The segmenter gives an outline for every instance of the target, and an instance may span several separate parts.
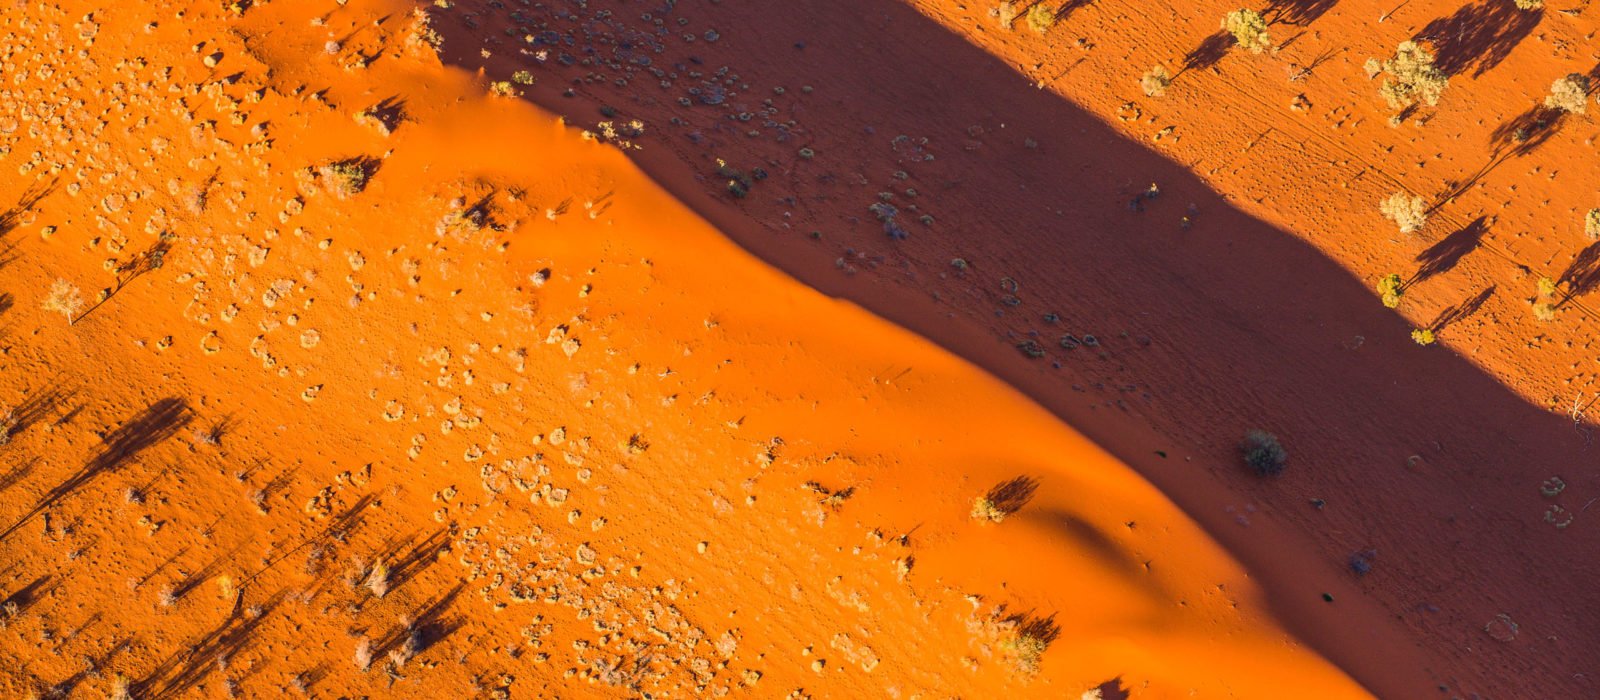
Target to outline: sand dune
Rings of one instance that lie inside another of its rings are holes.
[[[1283,631],[1254,578],[1151,484],[1028,398],[938,345],[790,278],[736,246],[640,172],[623,152],[634,126],[577,130],[517,98],[523,79],[479,76],[439,62],[435,21],[406,2],[353,0],[346,5],[279,2],[169,6],[20,5],[0,18],[6,44],[0,124],[4,188],[0,403],[8,407],[0,495],[5,695],[420,697],[720,696],[849,697],[1366,697],[1364,689]]]

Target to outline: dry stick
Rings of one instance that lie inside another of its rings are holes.
[[[1391,10],[1381,15],[1378,21],[1380,23],[1387,21],[1393,14],[1408,5],[1411,0],[1404,0],[1402,3]]]

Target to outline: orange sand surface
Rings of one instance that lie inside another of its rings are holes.
[[[426,23],[403,1],[154,4],[14,3],[0,17],[0,246],[0,405],[9,409],[0,452],[0,644],[4,695],[141,697],[570,697],[745,695],[755,697],[1071,697],[1099,688],[1105,697],[1366,697],[1357,684],[1284,633],[1245,570],[1150,484],[1029,400],[946,350],[760,264],[646,179],[622,153],[436,59]],[[980,496],[1001,523],[973,517]]]

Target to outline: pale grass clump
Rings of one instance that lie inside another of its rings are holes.
[[[986,497],[978,497],[974,502],[971,512],[971,517],[975,519],[998,523],[1004,520],[1007,514],[1005,510],[1001,508],[994,502]]]
[[[1389,219],[1397,225],[1401,233],[1414,233],[1422,229],[1427,219],[1427,203],[1425,199],[1419,196],[1410,196],[1402,192],[1396,192],[1382,202],[1380,208],[1384,217]]]
[[[1586,236],[1591,240],[1600,240],[1600,208],[1595,209],[1590,209],[1586,214],[1584,220],[1584,231]]]
[[[1514,0],[1514,4],[1521,10],[1538,10],[1543,8],[1544,4],[1544,0]]]
[[[1000,26],[1005,29],[1011,29],[1019,13],[1018,6],[1014,0],[1004,0],[997,7],[994,14]]]
[[[69,325],[73,324],[78,313],[84,307],[84,301],[79,289],[66,280],[57,278],[54,282],[42,303],[42,307],[45,311],[64,314]]]
[[[1448,77],[1434,65],[1435,56],[1415,41],[1404,41],[1399,44],[1394,57],[1383,61],[1369,60],[1367,64],[1369,73],[1385,72],[1389,74],[1378,91],[1392,109],[1403,110],[1419,104],[1433,106],[1437,104],[1443,92],[1448,86]]]
[[[1577,72],[1558,79],[1552,83],[1550,95],[1546,97],[1544,104],[1549,108],[1558,109],[1571,113],[1580,115],[1585,114],[1590,84],[1588,77]]]
[[[1271,46],[1271,38],[1267,30],[1267,23],[1262,15],[1256,10],[1242,8],[1227,13],[1222,22],[1222,28],[1228,32],[1239,46],[1255,54],[1261,54]]]
[[[1537,281],[1536,296],[1532,303],[1532,310],[1536,319],[1543,321],[1551,321],[1555,319],[1557,305],[1556,301],[1557,285],[1549,276],[1543,276]]]
[[[1170,85],[1173,79],[1170,73],[1162,65],[1155,65],[1141,77],[1140,85],[1143,91],[1149,97],[1161,97]]]
[[[1056,21],[1056,10],[1047,2],[1039,2],[1028,9],[1026,21],[1031,30],[1041,35],[1046,34],[1054,25]]]
[[[376,597],[383,598],[389,590],[390,584],[390,569],[383,561],[379,560],[373,566],[364,584]]]
[[[370,668],[374,659],[374,650],[370,638],[364,636],[358,643],[354,653],[354,662],[358,669],[364,672]]]

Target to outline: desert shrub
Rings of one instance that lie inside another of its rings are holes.
[[[1544,3],[1543,0],[1514,0],[1515,6],[1523,10],[1535,10],[1542,9]]]
[[[1253,53],[1259,54],[1271,46],[1271,40],[1264,17],[1257,11],[1250,9],[1237,9],[1226,14],[1222,22],[1222,28],[1233,37],[1237,45]]]
[[[1251,430],[1246,436],[1241,445],[1241,450],[1245,464],[1261,476],[1274,476],[1283,472],[1287,459],[1287,454],[1273,434],[1259,430]]]
[[[1029,8],[1026,17],[1027,24],[1032,31],[1042,35],[1048,32],[1054,25],[1056,21],[1056,9],[1048,2],[1040,2]]]
[[[64,279],[56,279],[42,303],[42,308],[48,312],[64,314],[70,326],[75,322],[75,317],[85,304],[78,288]]]
[[[1389,308],[1397,308],[1404,293],[1404,284],[1400,274],[1391,273],[1379,279],[1376,290],[1381,294],[1382,303]]]
[[[1547,96],[1544,103],[1547,107],[1577,114],[1585,114],[1590,83],[1587,76],[1577,73],[1573,73],[1554,81],[1551,86],[1551,94]]]
[[[1011,29],[1019,13],[1017,5],[1014,0],[1005,0],[999,4],[994,13],[994,15],[1002,28]]]
[[[1399,43],[1393,58],[1377,63],[1377,67],[1391,75],[1380,86],[1380,94],[1392,109],[1401,110],[1420,104],[1435,106],[1448,84],[1448,77],[1434,65],[1435,56],[1413,40]]]
[[[1557,290],[1555,282],[1548,276],[1540,277],[1536,284],[1536,296],[1532,301],[1532,310],[1536,319],[1543,321],[1550,321],[1555,319],[1556,313],[1555,295]]]
[[[1600,239],[1600,209],[1590,209],[1586,214],[1584,220],[1584,231],[1586,236],[1591,240],[1595,240]]]
[[[988,497],[977,497],[974,502],[971,512],[971,518],[998,523],[1004,520],[1007,513]]]
[[[1141,77],[1140,85],[1143,91],[1148,97],[1161,97],[1172,82],[1172,75],[1162,65],[1155,65]]]
[[[324,186],[339,199],[347,199],[364,190],[370,177],[367,167],[358,159],[349,159],[321,165],[319,170]]]
[[[1380,209],[1384,217],[1389,219],[1397,225],[1401,233],[1414,233],[1422,229],[1427,219],[1427,203],[1425,199],[1419,196],[1410,196],[1403,192],[1396,192],[1382,202]]]
[[[1411,336],[1415,343],[1423,346],[1430,345],[1435,342],[1435,337],[1434,332],[1430,329],[1423,328],[1413,330]]]

